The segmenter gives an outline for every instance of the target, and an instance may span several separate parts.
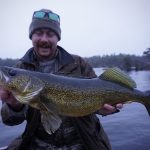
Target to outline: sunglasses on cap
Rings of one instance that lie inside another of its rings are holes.
[[[51,20],[56,21],[60,23],[60,19],[59,15],[56,14],[51,12],[37,11],[35,11],[33,15],[33,18],[38,18],[42,19],[43,18],[47,18]]]

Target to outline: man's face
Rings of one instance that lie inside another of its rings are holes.
[[[34,47],[35,52],[37,53],[39,57],[44,58],[48,58],[54,56],[54,55],[56,51],[58,39],[57,35],[52,30],[48,29],[40,29],[36,30],[33,34],[31,40],[32,38],[32,42]]]

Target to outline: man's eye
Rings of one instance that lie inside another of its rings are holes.
[[[52,37],[56,35],[55,33],[49,32],[47,34],[48,37]]]
[[[54,36],[56,34],[52,31],[48,31],[47,34],[47,35]]]
[[[40,31],[36,31],[35,34],[38,35],[42,35],[42,32]]]

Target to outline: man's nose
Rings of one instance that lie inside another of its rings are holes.
[[[41,37],[41,41],[48,41],[48,38],[46,34],[43,34]]]

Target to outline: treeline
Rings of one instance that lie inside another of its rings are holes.
[[[10,59],[12,58],[2,59],[0,57],[0,66],[12,66],[16,64],[18,60],[19,59]]]
[[[91,63],[91,66],[95,68],[96,67],[119,67],[121,69],[129,71],[134,69],[135,70],[150,70],[150,60],[149,58],[148,60],[146,55],[141,56],[129,55],[122,54],[116,55],[113,54],[113,55],[94,56],[93,57],[85,58],[89,63],[90,65]]]
[[[129,71],[134,69],[135,70],[150,70],[150,48],[147,48],[146,51],[144,51],[142,56],[130,55],[123,54],[115,55],[116,54],[111,55],[95,56],[90,57],[86,58],[85,58],[89,63],[92,67],[96,68],[97,67],[119,67],[121,69]],[[0,66],[13,66],[19,60],[17,59],[1,59],[0,57]]]

